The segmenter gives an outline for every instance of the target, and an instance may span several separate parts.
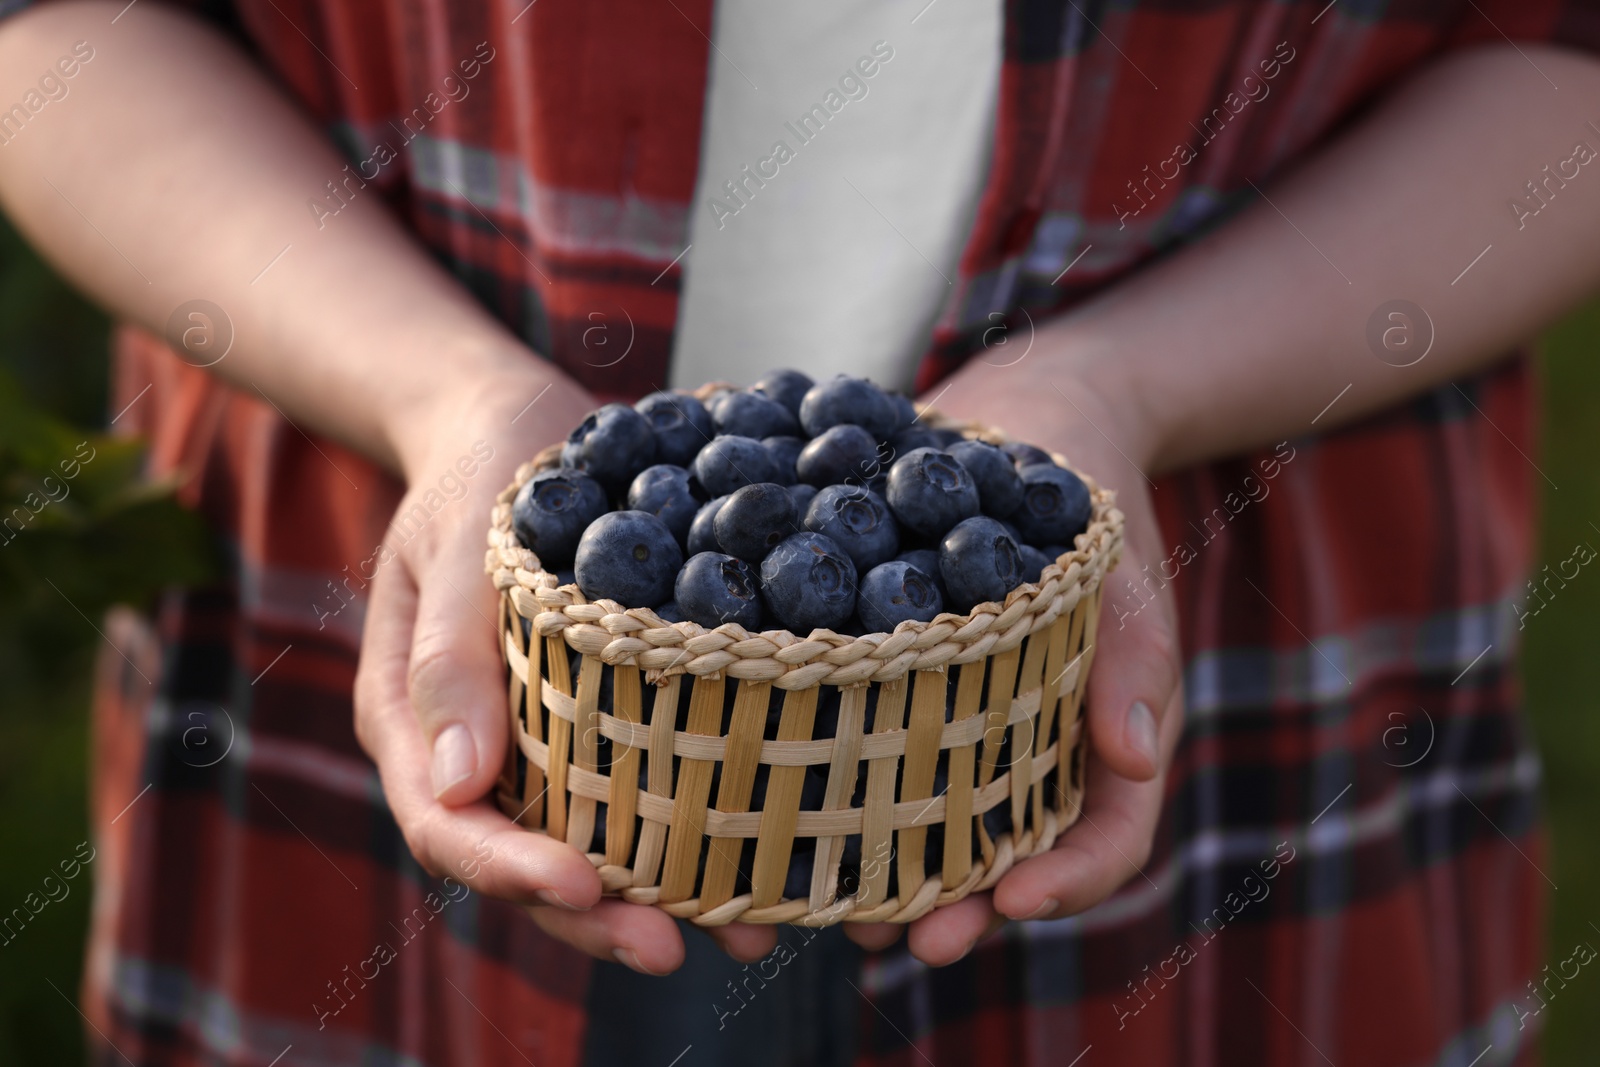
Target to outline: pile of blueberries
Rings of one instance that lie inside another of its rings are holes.
[[[720,391],[705,403],[683,392],[654,392],[634,405],[608,404],[586,417],[564,443],[559,467],[536,473],[513,500],[513,524],[520,541],[565,583],[574,581],[586,597],[653,609],[667,621],[690,620],[708,628],[734,622],[753,632],[777,625],[803,636],[820,627],[854,635],[890,631],[906,620],[930,621],[941,612],[967,613],[978,603],[1001,600],[1065,552],[1087,525],[1092,505],[1085,483],[1035,446],[1013,443],[999,447],[921,425],[910,400],[858,377],[840,376],[818,383],[796,371],[783,369],[748,388]]]

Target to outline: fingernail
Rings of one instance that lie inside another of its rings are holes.
[[[467,728],[460,724],[453,724],[440,733],[434,742],[432,754],[431,777],[436,798],[455,784],[471,776],[475,770],[477,757],[473,740]]]
[[[1038,907],[1028,914],[1020,918],[1024,921],[1038,919],[1051,914],[1059,908],[1059,902],[1054,898],[1046,897]]]
[[[586,911],[591,909],[568,904],[555,890],[546,888],[535,891],[535,897],[545,904],[572,911]]]
[[[655,977],[662,977],[665,972],[655,972],[643,966],[634,950],[618,947],[613,950],[613,955],[616,960],[636,972]]]
[[[1155,719],[1149,707],[1141,700],[1132,705],[1126,718],[1124,730],[1124,740],[1126,745],[1137,753],[1143,756],[1154,766],[1157,759],[1157,736]]]

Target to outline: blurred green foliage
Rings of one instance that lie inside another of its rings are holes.
[[[34,662],[74,643],[83,618],[63,609],[63,602],[93,620],[112,603],[143,603],[167,584],[203,582],[214,570],[209,538],[200,517],[180,507],[173,497],[174,486],[142,480],[143,448],[140,442],[83,430],[49,415],[25,397],[13,379],[0,370],[0,501],[7,502],[0,514],[0,634],[7,633]]]
[[[172,502],[167,487],[138,485],[139,447],[105,435],[107,323],[34,257],[0,220],[0,508],[62,489],[44,484],[85,444],[95,456],[68,482],[69,494],[39,509],[20,536],[0,532],[0,833],[0,909],[20,901],[87,836],[87,715],[90,664],[101,639],[94,628],[111,601],[143,602],[166,583],[201,580],[209,571],[212,551],[196,519]],[[1593,832],[1600,823],[1600,657],[1592,648],[1600,633],[1600,572],[1585,571],[1528,624],[1524,667],[1530,711],[1545,762],[1552,854],[1542,865],[1554,883],[1550,936],[1553,958],[1561,959],[1582,939],[1600,945],[1600,859]],[[1539,464],[1559,488],[1545,490],[1540,562],[1565,559],[1579,540],[1600,544],[1600,470],[1592,460],[1600,418],[1600,305],[1598,300],[1549,332],[1543,347],[1548,416]],[[82,1064],[82,1023],[68,998],[77,996],[93,865],[64,901],[49,907],[0,953],[0,1064]],[[1585,971],[1577,981],[1591,984],[1554,999],[1545,1015],[1547,1064],[1564,1067],[1591,1063],[1600,1044],[1600,1014],[1585,1009],[1600,999],[1600,976]]]
[[[1528,704],[1545,770],[1546,811],[1552,855],[1540,864],[1555,887],[1548,945],[1552,962],[1565,959],[1580,941],[1600,949],[1600,758],[1600,573],[1588,566],[1526,623],[1523,674]],[[1543,446],[1535,458],[1556,489],[1545,485],[1538,565],[1549,564],[1552,574],[1581,541],[1600,551],[1600,466],[1594,463],[1600,439],[1600,300],[1593,301],[1549,331],[1542,344],[1546,417]],[[1553,1067],[1596,1063],[1600,1041],[1600,974],[1585,966],[1570,989],[1559,992],[1543,1015],[1549,1037],[1547,1063]]]
[[[141,481],[142,446],[105,433],[107,323],[29,253],[12,230],[0,223],[0,694],[0,876],[0,912],[19,905],[87,837],[88,683],[102,614],[111,603],[143,604],[171,583],[204,581],[214,570],[214,548],[202,521],[172,500],[171,488]],[[69,896],[47,906],[0,951],[0,1064],[74,1064],[82,1061],[82,1022],[67,997],[76,997],[93,874],[68,882]]]
[[[59,644],[31,640],[27,620],[40,614],[20,607],[35,598],[8,578],[0,597],[0,674],[0,848],[8,858],[0,870],[0,910],[13,908],[87,836],[87,679],[95,634],[86,626]],[[0,220],[0,369],[12,373],[40,408],[73,425],[94,426],[104,422],[106,321],[102,315],[77,299],[25,250],[15,234]],[[75,996],[89,908],[90,876],[79,876],[68,898],[45,909],[13,942],[0,949],[0,1063],[81,1063],[81,1021],[63,996]],[[20,501],[9,477],[0,507]],[[20,458],[6,463],[22,479],[25,464]],[[19,546],[0,546],[0,556]]]

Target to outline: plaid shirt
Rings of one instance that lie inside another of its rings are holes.
[[[860,1064],[1059,1063],[1220,1064],[1531,1064],[1538,1020],[1517,1017],[1539,965],[1543,899],[1536,760],[1519,708],[1513,607],[1531,560],[1535,429],[1528,363],[1519,358],[1347,428],[1167,477],[1156,494],[1165,539],[1193,555],[1176,576],[1189,711],[1151,861],[1111,901],[1069,920],[1008,926],[957,965],[931,972],[898,948],[869,958],[860,975]],[[103,662],[96,711],[94,815],[102,854],[86,990],[89,1018],[125,1054],[141,1064],[267,1063],[292,1044],[287,1064],[574,1065],[584,1037],[588,960],[539,934],[518,909],[428,879],[408,854],[350,725],[362,595],[344,581],[381,539],[400,489],[358,455],[304,439],[271,408],[180,363],[148,334],[119,333],[114,408],[152,389],[123,419],[151,437],[153,471],[174,473],[235,550],[230,581],[171,596],[152,625],[123,613],[108,633],[154,686],[113,655]],[[351,169],[308,207],[308,225],[335,226],[343,198],[379,194],[468,288],[540,353],[601,395],[634,396],[666,378],[694,189],[713,12],[709,0],[449,4],[436,0],[237,0],[224,20],[349,154]],[[1445,0],[1436,4],[1032,1],[1008,3],[995,156],[955,284],[918,377],[927,387],[981,347],[983,330],[1026,309],[1034,320],[1071,305],[1205,228],[1418,66],[1450,50],[1503,39],[1600,44],[1600,14],[1554,0]],[[619,306],[637,330],[631,358],[609,368],[588,361],[582,331]],[[233,747],[214,765],[184,741],[197,724]],[[399,944],[379,978],[363,978],[376,942]],[[313,608],[342,586],[350,605],[321,621]],[[1137,604],[1113,578],[1110,603]]]

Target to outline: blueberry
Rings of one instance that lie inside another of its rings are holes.
[[[657,461],[687,467],[698,452],[713,436],[714,428],[711,418],[704,405],[696,398],[687,394],[662,391],[647,395],[635,404],[635,410],[645,416],[657,438]]]
[[[900,432],[911,426],[918,419],[918,412],[911,398],[905,394],[897,393],[889,393],[889,399],[896,413],[896,423],[895,432]]]
[[[719,434],[744,436],[759,439],[771,436],[794,435],[801,431],[794,413],[777,401],[764,394],[750,391],[735,391],[722,396],[710,409],[713,421]]]
[[[798,481],[797,470],[797,460],[807,442],[797,436],[768,436],[760,442],[767,449],[778,469],[777,483],[784,485],[793,485]]]
[[[1019,442],[1008,442],[1000,446],[1001,450],[1011,457],[1014,465],[1019,468],[1039,464],[1053,464],[1053,459],[1046,451],[1030,444]]]
[[[862,484],[877,473],[880,463],[877,439],[865,429],[855,424],[841,424],[829,428],[806,444],[797,459],[796,468],[798,480],[820,487],[847,482]]]
[[[938,429],[933,431],[935,436],[939,439],[941,449],[946,450],[962,441],[967,439],[960,431],[949,429]]]
[[[788,486],[788,491],[795,502],[797,515],[804,515],[810,504],[819,491],[817,487],[803,483]]]
[[[828,536],[849,555],[858,572],[864,572],[894,557],[898,549],[898,529],[886,503],[878,494],[856,486],[832,485],[820,490],[805,513],[805,529]]]
[[[749,630],[759,630],[762,619],[762,607],[759,595],[759,582],[755,568],[743,560],[715,552],[703,552],[691,557],[677,576],[674,592],[677,606],[687,619],[709,629],[727,623],[736,623]]]
[[[655,461],[656,451],[655,435],[647,418],[632,408],[619,403],[612,403],[590,413],[570,435],[562,453],[562,464],[587,472],[609,490],[620,491],[641,471]]]
[[[791,536],[777,546],[762,563],[760,570],[762,595],[771,614],[786,628],[803,637],[815,629],[836,627],[844,624],[854,613],[856,570],[848,555],[830,538],[810,531]]]
[[[1023,567],[1022,581],[1036,584],[1040,581],[1043,568],[1054,562],[1054,557],[1029,544],[1019,544],[1019,551]]]
[[[558,587],[576,584],[576,575],[574,570],[568,569],[560,569],[555,572],[557,579],[557,583]]]
[[[627,495],[628,509],[648,512],[655,515],[664,522],[680,545],[685,543],[692,523],[702,504],[701,500],[695,496],[688,471],[681,467],[668,464],[657,464],[645,469],[632,482]]]
[[[658,605],[672,597],[674,577],[683,563],[682,550],[663,520],[645,512],[624,510],[601,515],[585,532],[578,546],[575,569],[578,587],[590,599],[611,599],[630,607]]]
[[[1018,544],[997,520],[984,516],[977,516],[958,523],[943,539],[939,554],[941,575],[955,611],[967,612],[976,604],[992,601],[1003,601],[1007,594],[1023,581],[1023,564]]]
[[[709,496],[727,495],[744,485],[775,481],[778,471],[771,455],[757,439],[739,435],[725,435],[716,438],[702,449],[693,462],[692,470]]]
[[[900,622],[908,620],[928,622],[943,610],[943,597],[932,576],[910,563],[895,560],[873,567],[861,581],[857,607],[863,622],[875,630],[892,631]]]
[[[584,473],[569,468],[540,471],[521,487],[513,501],[512,516],[514,530],[523,546],[537,554],[545,568],[551,570],[570,563],[584,530],[596,519],[608,510],[606,495],[599,483]]]
[[[887,441],[891,457],[902,456],[918,448],[932,448],[939,449],[943,447],[942,439],[932,430],[919,424],[900,430]]]
[[[896,558],[900,561],[908,563],[924,573],[932,577],[938,587],[942,597],[948,600],[939,566],[939,555],[937,549],[919,548],[900,553]]]
[[[695,516],[686,539],[686,552],[692,556],[704,551],[720,551],[715,534],[714,525],[716,515],[729,498],[729,495],[722,495],[701,506]]]
[[[798,516],[793,499],[785,487],[769,482],[745,486],[732,493],[713,519],[715,538],[722,551],[739,559],[759,564],[774,547],[799,529]]]
[[[892,511],[901,524],[926,537],[939,538],[959,521],[979,514],[979,494],[971,474],[949,454],[932,449],[916,449],[895,461],[889,472],[887,488],[887,500]]]
[[[687,621],[687,618],[674,599],[670,600],[652,609],[663,622],[672,623]]]
[[[1037,545],[1054,544],[1071,544],[1076,536],[1086,530],[1092,507],[1087,487],[1076,474],[1059,466],[1038,464],[1021,468],[1019,473],[1023,483],[1023,500],[1021,506],[1009,517],[1017,526],[1026,542]]]
[[[949,448],[949,453],[968,470],[977,485],[982,511],[990,516],[1002,518],[1011,514],[1022,503],[1022,482],[1010,457],[995,446],[978,440],[964,440]]]
[[[770,373],[753,386],[752,390],[763,394],[780,403],[798,417],[801,403],[805,394],[815,383],[809,376],[791,369],[780,369]]]
[[[887,394],[873,383],[864,379],[840,375],[812,387],[804,396],[799,411],[800,422],[809,436],[815,437],[834,426],[847,423],[859,425],[868,431],[875,441],[887,439],[899,428],[900,414]]]

